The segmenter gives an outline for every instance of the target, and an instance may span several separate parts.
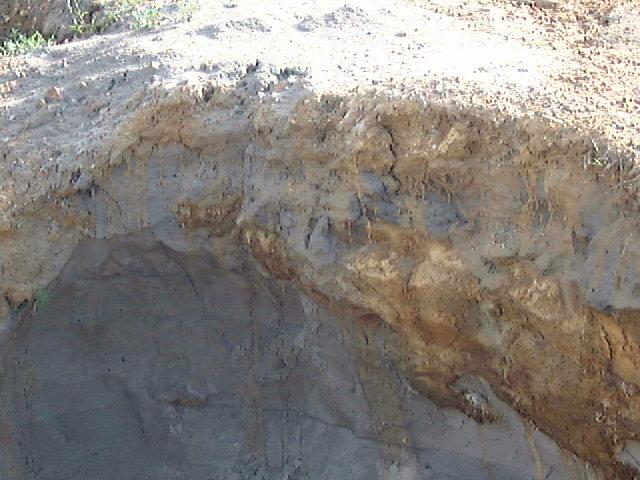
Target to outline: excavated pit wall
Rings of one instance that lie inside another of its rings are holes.
[[[90,0],[4,0],[0,5],[0,39],[10,35],[11,31],[15,29],[27,34],[31,34],[37,31],[47,37],[54,36],[59,41],[70,39],[73,35],[72,27],[77,21],[81,14],[89,15],[99,10],[100,6],[98,2]],[[86,21],[90,21],[90,17],[85,17]]]
[[[336,317],[289,282],[274,280],[239,247],[214,239],[217,256],[203,250],[189,255],[171,250],[147,232],[107,239],[80,242],[59,278],[49,288],[50,300],[33,311],[25,310],[4,351],[1,411],[2,450],[0,465],[3,478],[22,479],[208,479],[440,479],[597,478],[594,471],[560,449],[493,395],[487,384],[472,377],[461,378],[457,386],[500,414],[500,422],[478,424],[460,412],[440,408],[413,389],[388,354],[396,335],[376,318]]]
[[[501,425],[506,416],[464,382],[473,377],[564,448],[600,469],[606,478],[632,478],[638,428],[638,267],[637,214],[629,194],[620,187],[620,171],[602,165],[591,142],[573,131],[553,129],[535,120],[500,118],[491,113],[408,99],[371,95],[317,97],[298,85],[259,101],[242,81],[236,89],[176,94],[139,109],[108,142],[74,170],[51,172],[51,190],[43,193],[42,202],[15,213],[2,232],[6,252],[0,284],[15,318],[38,287],[56,278],[81,238],[108,239],[145,230],[168,249],[185,254],[220,249],[216,238],[225,238],[223,245],[244,245],[271,276],[294,284],[337,315],[392,329],[394,341],[384,345],[396,368],[414,388],[443,407],[459,409],[480,423]],[[23,262],[37,248],[37,260]]]

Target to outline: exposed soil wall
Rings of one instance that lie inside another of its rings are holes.
[[[0,5],[0,38],[6,37],[13,28],[29,34],[38,31],[47,36],[55,35],[60,41],[73,35],[70,27],[74,24],[74,8],[78,12],[91,11],[95,2],[84,0],[5,0]]]
[[[500,397],[564,447],[603,469],[609,477],[633,475],[617,458],[621,450],[634,443],[637,430],[637,406],[636,271],[633,260],[638,248],[630,196],[619,185],[621,170],[590,161],[596,153],[590,141],[571,131],[553,131],[535,121],[498,120],[480,112],[427,104],[417,99],[386,98],[377,96],[316,97],[296,87],[274,100],[252,104],[239,101],[252,86],[241,84],[238,89],[171,98],[138,114],[119,130],[107,152],[108,161],[88,175],[78,170],[59,180],[70,187],[57,195],[61,209],[33,212],[32,220],[6,237],[18,263],[21,249],[31,248],[38,221],[54,222],[45,242],[58,253],[71,250],[81,236],[107,238],[149,228],[158,240],[179,251],[189,251],[221,235],[238,239],[275,277],[294,282],[332,309],[379,317],[399,336],[393,354],[414,387],[442,406],[459,408],[480,422],[500,422],[500,415],[477,404],[455,385],[464,376],[482,377]],[[16,276],[3,278],[8,298],[16,308],[25,299],[10,286]],[[54,269],[57,261],[43,255],[33,267]]]
[[[26,311],[4,348],[0,424],[2,448],[0,462],[4,478],[124,480],[186,478],[194,480],[225,479],[395,479],[449,478],[506,479],[544,475],[552,479],[589,478],[590,470],[526,424],[480,380],[466,377],[457,386],[501,415],[501,421],[479,425],[459,412],[441,409],[412,389],[403,375],[390,362],[387,346],[395,340],[391,331],[375,318],[335,317],[288,282],[278,282],[256,268],[252,259],[230,244],[225,255],[202,251],[188,256],[171,250],[146,233],[116,239],[81,242],[58,280],[50,286],[48,301]]]
[[[130,471],[153,476],[218,474],[246,478],[245,466],[259,477],[280,478],[296,469],[318,479],[314,464],[335,465],[329,478],[432,478],[420,465],[442,463],[439,474],[465,478],[481,463],[492,464],[485,478],[586,478],[631,479],[638,473],[640,360],[637,174],[633,82],[615,84],[622,101],[605,98],[605,114],[589,125],[596,103],[572,90],[585,71],[580,54],[532,45],[543,37],[520,42],[521,33],[493,6],[492,33],[482,32],[440,13],[400,1],[395,9],[378,0],[351,5],[277,1],[272,14],[257,19],[253,2],[232,6],[210,3],[190,24],[167,21],[156,30],[98,36],[29,57],[2,60],[0,74],[0,341],[5,354],[2,387],[4,469],[17,478],[121,475],[105,467],[131,449],[139,453]],[[239,424],[228,424],[220,435],[234,437],[214,451],[206,449],[221,438],[194,427],[183,435],[176,417],[207,425],[218,394],[199,380],[209,375],[235,391],[229,402],[243,401]],[[341,360],[324,371],[316,350],[299,348],[294,325],[317,325],[303,305],[321,310],[335,335],[317,348],[335,353]],[[95,406],[97,425],[83,430],[67,417],[91,414],[74,403],[63,409],[59,400],[67,382],[83,403]],[[326,402],[317,384],[287,380],[289,375],[315,375],[317,366],[341,394]],[[272,419],[295,412],[286,408],[288,398],[332,414],[325,416],[305,410],[289,430]],[[289,436],[310,420],[309,456],[293,452]],[[268,288],[238,297],[237,310],[226,312],[227,283],[248,290],[264,280]],[[455,432],[464,424],[464,434],[495,435],[497,448],[481,453],[492,442],[479,440],[467,451]],[[254,350],[237,352],[206,330],[210,324]],[[267,333],[238,326],[258,322],[253,303],[265,304]],[[92,464],[73,456],[78,444],[101,445]],[[111,376],[112,360],[132,355],[137,363]],[[302,385],[314,395],[285,395],[266,405],[277,387],[291,392]],[[437,421],[420,423],[417,402],[426,402]],[[442,457],[430,450],[438,436],[452,439]],[[186,365],[187,385],[174,385],[174,366]],[[363,457],[348,477],[344,450],[333,445],[347,445],[348,458]],[[170,343],[182,327],[193,351]],[[218,366],[241,362],[234,382]],[[61,363],[48,384],[49,355]],[[462,454],[473,466],[462,470],[453,452]],[[110,450],[112,438],[122,435],[128,443]],[[337,364],[350,365],[352,374],[342,377]],[[275,353],[262,355],[272,342],[282,342]],[[145,433],[127,430],[135,417]],[[119,419],[110,431],[104,419],[112,414]],[[211,465],[208,455],[232,460]],[[511,453],[506,446],[510,437],[518,439]],[[168,329],[156,331],[155,317]],[[156,370],[151,358],[166,362]],[[376,350],[366,350],[375,336]]]

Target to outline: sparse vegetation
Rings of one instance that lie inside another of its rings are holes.
[[[114,0],[113,2],[104,6],[101,15],[96,15],[86,11],[82,11],[77,8],[73,8],[74,16],[74,24],[71,29],[78,35],[90,35],[100,33],[116,23],[120,23],[129,20],[129,25],[131,29],[139,30],[151,28],[157,25],[161,18],[161,12],[157,7],[146,5],[145,0]]]
[[[97,24],[94,17],[88,12],[79,12],[75,11],[74,14],[74,23],[71,27],[71,29],[75,34],[80,35],[98,33],[102,30],[101,25]]]
[[[9,37],[4,40],[0,43],[0,56],[16,55],[20,55],[28,53],[38,49],[47,47],[55,44],[55,36],[45,37],[38,31],[30,35],[27,35],[14,28],[10,33]]]
[[[134,30],[144,30],[157,26],[163,18],[160,8],[151,4],[146,0],[114,0],[110,3],[105,4],[99,14],[81,10],[75,3],[72,7],[74,23],[71,29],[76,35],[81,36],[99,34],[115,24],[128,22],[128,26]],[[184,20],[191,20],[200,6],[198,0],[176,0],[178,16]]]
[[[45,287],[42,288],[40,288],[36,291],[36,295],[35,304],[36,308],[42,308],[46,306],[49,302],[50,298],[49,290]]]
[[[152,6],[148,6],[140,9],[135,9],[131,12],[133,19],[132,23],[129,25],[135,30],[141,30],[151,28],[155,26],[159,23],[161,14],[159,8]]]
[[[181,0],[178,5],[178,12],[180,16],[184,19],[191,20],[199,7],[198,0]]]
[[[69,0],[69,5],[73,18],[73,24],[70,29],[77,35],[81,35],[99,33],[102,29],[107,27],[101,22],[97,22],[95,16],[90,12],[81,10],[76,0]]]

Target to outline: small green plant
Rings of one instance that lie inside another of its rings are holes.
[[[178,5],[178,12],[181,18],[191,20],[195,14],[199,7],[198,0],[181,0]]]
[[[76,6],[72,8],[74,23],[71,30],[78,35],[90,35],[100,33],[113,25],[131,19],[130,28],[138,30],[150,28],[158,24],[161,16],[158,8],[151,6],[145,6],[145,0],[113,0],[112,2],[104,5],[102,12],[100,16],[90,14],[89,12],[79,10]]]
[[[155,26],[159,23],[161,15],[160,10],[156,7],[150,6],[139,9],[135,9],[132,13],[133,20],[130,26],[135,30],[141,30],[151,28]]]
[[[25,34],[16,29],[12,29],[8,37],[0,43],[0,56],[20,55],[28,53],[38,49],[47,47],[55,44],[55,36],[45,37],[41,33],[37,31],[30,35]]]
[[[74,18],[74,23],[71,27],[71,30],[77,35],[84,35],[89,34],[98,33],[104,29],[107,25],[99,24],[97,23],[94,16],[92,16],[89,12],[83,11],[75,11],[73,16]]]
[[[126,16],[139,7],[140,0],[117,0],[105,8],[105,22],[107,26],[123,21]]]
[[[36,308],[43,308],[48,304],[50,299],[50,295],[48,290],[45,286],[41,288],[37,289],[36,294],[35,304]]]

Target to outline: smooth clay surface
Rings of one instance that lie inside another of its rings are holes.
[[[150,238],[137,236],[110,241],[90,241],[78,246],[59,279],[51,286],[49,302],[23,319],[12,334],[12,349],[4,354],[5,373],[2,380],[3,479],[194,479],[479,479],[562,478],[591,478],[589,470],[559,450],[551,440],[522,421],[516,413],[498,400],[485,383],[468,377],[462,389],[502,417],[499,423],[479,424],[459,412],[438,408],[414,390],[386,357],[384,347],[389,332],[375,319],[337,318],[290,284],[265,278],[244,255],[237,255],[232,266],[222,266],[207,254],[188,256],[177,253]]]

